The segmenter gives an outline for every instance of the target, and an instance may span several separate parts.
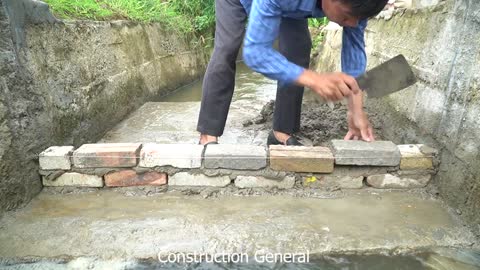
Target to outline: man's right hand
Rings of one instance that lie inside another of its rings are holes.
[[[297,83],[310,88],[324,99],[328,101],[338,101],[343,99],[353,94],[357,94],[361,91],[355,79],[355,78],[344,73],[317,73],[313,71],[309,70],[305,70],[300,76],[297,80]]]

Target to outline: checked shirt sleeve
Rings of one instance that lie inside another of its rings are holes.
[[[367,25],[367,19],[360,21],[356,27],[343,27],[342,47],[341,58],[342,71],[354,77],[358,77],[365,72],[367,60],[365,49],[365,44],[364,35],[365,29]]]
[[[269,78],[276,80],[283,84],[290,84],[297,80],[300,75],[305,69],[289,61],[281,54],[273,48],[273,44],[279,33],[280,24],[282,17],[282,1],[278,0],[253,0],[248,25],[244,42],[243,55],[244,61],[251,69],[264,75]]]

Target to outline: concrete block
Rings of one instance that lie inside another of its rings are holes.
[[[303,177],[303,186],[313,188],[335,188],[337,187],[343,189],[361,189],[363,186],[363,182],[364,176],[343,176],[321,175],[314,175],[312,176],[307,176]]]
[[[268,179],[264,177],[258,176],[237,176],[235,180],[235,185],[239,188],[271,188],[275,187],[281,189],[289,189],[294,187],[295,181],[295,177],[291,176],[288,176],[281,180]]]
[[[172,166],[178,168],[201,168],[202,154],[204,147],[205,146],[192,144],[151,144],[144,144],[141,151],[139,166],[141,167],[152,168],[158,166]]]
[[[106,168],[129,167],[136,167],[141,146],[141,143],[113,143],[111,144],[87,144],[83,145],[73,153],[73,163],[76,168]]]
[[[180,172],[173,175],[174,176],[169,176],[169,180],[168,182],[169,186],[202,186],[223,187],[230,185],[231,181],[229,176],[219,176],[211,177],[201,174],[191,174],[187,172]]]
[[[433,159],[434,155],[432,153],[426,154],[421,151],[421,148],[424,148],[423,145],[398,145],[401,155],[400,169],[403,170],[431,169],[433,169]]]
[[[94,175],[90,175],[77,173],[65,173],[53,180],[45,178],[44,176],[43,181],[43,186],[52,186],[59,187],[63,186],[84,187],[103,187],[103,181],[102,177]]]
[[[271,145],[269,149],[270,155],[270,166],[273,170],[297,172],[306,172],[331,173],[334,169],[334,158],[330,149],[325,147],[315,147],[293,146]]]
[[[132,170],[123,170],[121,171],[109,173],[104,176],[105,181],[105,185],[109,187],[118,187],[141,186],[159,186],[167,184],[167,174],[163,173],[153,172],[147,172],[139,175],[136,171]]]
[[[372,166],[399,166],[401,157],[398,147],[393,142],[387,141],[380,141],[370,142],[358,141],[332,140],[333,151],[335,158],[335,164],[340,165],[349,165]]]
[[[74,148],[73,146],[52,146],[47,149],[41,153],[40,152],[39,158],[40,170],[71,170],[71,163],[70,158]]]
[[[267,152],[264,146],[246,145],[233,145],[219,144],[217,145],[208,145],[204,155],[204,164],[205,168],[223,168],[230,169],[251,170],[255,170],[265,168],[267,164]]]
[[[431,178],[431,174],[419,175],[405,175],[399,176],[391,174],[383,174],[381,175],[374,175],[367,177],[367,181],[369,185],[375,188],[384,189],[405,189],[422,188],[426,186],[429,182]]]

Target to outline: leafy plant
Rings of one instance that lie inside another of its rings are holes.
[[[84,19],[99,20],[122,19],[143,22],[162,22],[170,26],[174,29],[186,33],[202,33],[212,28],[215,22],[215,17],[214,0],[115,0],[43,0],[50,5],[51,9],[56,16],[66,19]]]

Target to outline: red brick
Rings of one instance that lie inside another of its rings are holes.
[[[104,176],[105,181],[105,185],[109,187],[116,187],[139,186],[159,186],[167,184],[167,174],[163,173],[153,172],[149,172],[142,174],[138,174],[133,170],[124,170],[121,171],[109,173]]]
[[[112,144],[85,144],[75,151],[73,155],[73,162],[75,167],[80,168],[102,168],[129,167],[133,167],[137,165],[141,144],[139,143],[114,143]]]

